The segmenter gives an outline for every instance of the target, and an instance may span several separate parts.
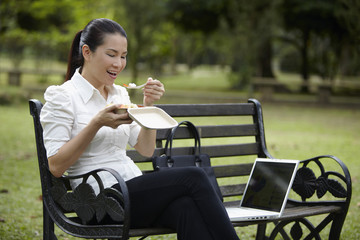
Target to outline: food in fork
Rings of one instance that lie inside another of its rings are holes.
[[[137,85],[134,83],[130,83],[128,84],[124,84],[122,85],[128,89],[140,89],[142,88],[147,84],[145,83],[141,85]]]
[[[134,88],[138,86],[134,83],[130,83],[128,84],[123,84],[124,87],[129,88]]]

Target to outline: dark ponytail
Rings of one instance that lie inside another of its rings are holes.
[[[106,34],[119,34],[126,38],[127,38],[126,32],[124,30],[118,23],[109,19],[101,18],[99,19],[95,19],[89,22],[84,29],[76,34],[71,47],[68,60],[68,67],[65,81],[70,80],[77,68],[82,67],[84,63],[84,59],[81,50],[84,44],[88,45],[91,51],[95,52],[98,46],[102,45]]]
[[[81,67],[83,64],[83,57],[81,52],[80,43],[81,36],[83,29],[76,34],[72,43],[68,58],[68,64],[67,71],[65,79],[65,81],[70,80],[73,75],[78,67]]]

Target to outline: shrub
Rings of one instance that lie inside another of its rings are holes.
[[[23,91],[23,89],[16,87],[5,87],[0,90],[0,105],[9,105],[22,103],[28,100],[29,98],[28,94]]]

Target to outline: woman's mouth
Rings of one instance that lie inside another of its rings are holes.
[[[109,69],[107,72],[110,76],[111,77],[114,79],[117,77],[117,72],[113,71],[109,71]]]

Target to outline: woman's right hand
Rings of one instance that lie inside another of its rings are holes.
[[[101,128],[103,126],[107,126],[116,129],[119,125],[132,123],[133,120],[130,118],[127,112],[122,114],[115,113],[115,109],[116,110],[120,108],[120,104],[113,104],[111,105],[106,107],[102,110],[98,112],[98,114],[92,119],[94,120],[96,125],[97,125]]]
[[[55,177],[59,177],[71,166],[76,162],[84,151],[88,146],[100,128],[104,126],[115,128],[122,124],[129,124],[133,121],[129,117],[128,113],[120,114],[116,114],[114,111],[120,107],[119,105],[111,105],[98,112],[88,125],[77,135],[69,141],[62,146],[57,153],[49,158],[49,166],[50,170]]]

